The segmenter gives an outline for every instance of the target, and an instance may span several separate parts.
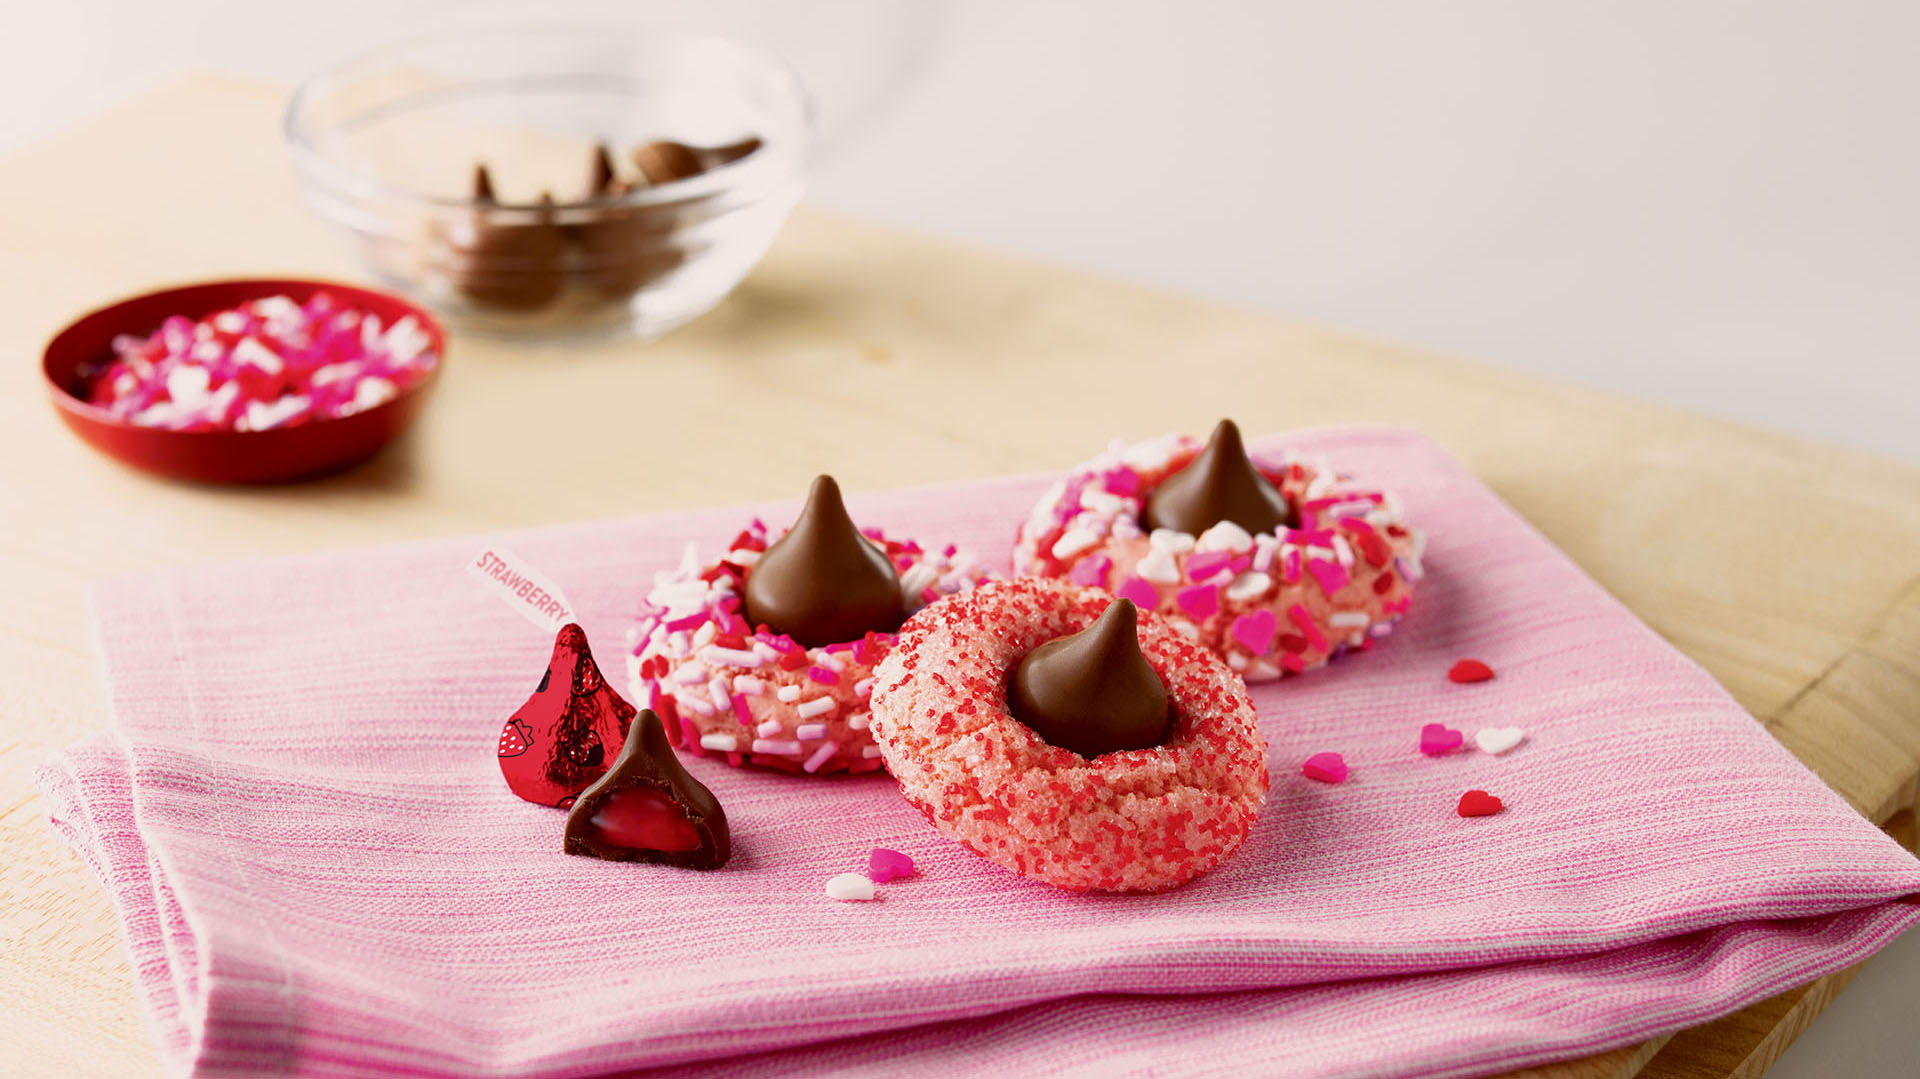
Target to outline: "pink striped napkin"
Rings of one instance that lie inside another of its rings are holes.
[[[603,863],[559,854],[560,814],[511,797],[493,760],[499,727],[541,674],[551,643],[463,575],[474,538],[304,557],[114,583],[96,597],[115,736],[75,746],[40,774],[55,825],[99,874],[121,913],[137,978],[170,1069],[192,1075],[596,1076],[650,1068],[700,1075],[1148,1074],[1461,1075],[1589,1052],[1700,1021],[1866,956],[1920,919],[1920,864],[1828,792],[1698,668],[1658,639],[1431,443],[1407,432],[1343,429],[1268,440],[1392,486],[1431,535],[1428,571],[1405,627],[1376,651],[1256,693],[1276,782],[1248,845],[1214,873],[1165,896],[1076,896],[1029,883],[942,841],[880,776],[827,782],[688,762],[727,806],[737,853],[717,874]],[[609,673],[619,671],[627,618],[653,571],[673,563],[689,538],[711,552],[756,512],[785,521],[790,505],[621,520],[519,534],[510,544],[568,591]],[[1000,559],[1046,476],[853,498],[858,519]],[[824,879],[860,867],[874,845],[907,850],[923,869],[870,905],[827,901]],[[1419,728],[1523,726],[1529,739],[1508,755],[1420,756]],[[1301,779],[1298,763],[1322,749],[1344,752],[1353,776],[1341,787]],[[1493,818],[1461,820],[1453,806],[1467,788],[1492,790],[1509,808]],[[1495,682],[1456,687],[1443,674],[1467,653],[1494,665]]]

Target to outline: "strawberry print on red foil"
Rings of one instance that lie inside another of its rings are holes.
[[[499,764],[509,787],[519,798],[541,805],[563,807],[604,774],[624,744],[637,710],[610,687],[596,664],[581,626],[570,623],[558,632],[549,665],[537,689],[503,726],[498,747]]]

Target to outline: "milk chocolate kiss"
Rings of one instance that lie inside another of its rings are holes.
[[[662,185],[691,177],[745,158],[759,149],[763,143],[756,137],[748,137],[737,142],[714,147],[696,147],[670,140],[659,140],[637,147],[631,155],[649,185]]]
[[[695,176],[706,169],[698,150],[678,142],[669,140],[657,140],[638,147],[631,153],[636,165],[649,184],[660,185]]]
[[[587,286],[609,299],[623,299],[679,268],[687,254],[671,242],[677,221],[673,207],[617,205],[596,209],[590,219],[573,227],[567,235],[582,249],[581,276]],[[595,146],[589,193],[589,200],[615,200],[646,184],[645,180],[630,182],[618,176],[611,151],[604,142]]]
[[[1089,758],[1116,751],[1154,747],[1166,740],[1171,720],[1166,687],[1140,651],[1137,635],[1137,610],[1131,600],[1115,600],[1091,626],[1078,633],[1046,642],[1029,653],[1015,669],[1009,699],[1010,713],[1049,743]]]
[[[473,199],[479,210],[473,215],[471,235],[452,245],[456,289],[475,304],[507,309],[526,310],[541,308],[556,299],[564,283],[561,265],[566,246],[565,237],[548,212],[554,205],[550,194],[542,195],[541,212],[532,222],[495,223],[490,212],[497,204],[488,168],[479,164],[474,171]]]
[[[821,475],[814,481],[806,504],[789,532],[767,549],[750,570],[744,593],[744,616],[749,623],[765,625],[807,647],[857,640],[869,632],[896,632],[907,616],[897,571],[884,553],[860,534],[844,507],[838,486],[830,476]]]
[[[589,197],[594,198],[623,193],[628,189],[628,185],[618,179],[610,149],[606,143],[600,142],[594,148],[589,187]]]
[[[1238,427],[1230,420],[1221,420],[1204,448],[1188,465],[1162,482],[1149,497],[1143,517],[1148,529],[1164,528],[1195,535],[1222,521],[1230,521],[1252,534],[1273,533],[1280,525],[1292,526],[1295,520],[1290,502],[1250,463]]]

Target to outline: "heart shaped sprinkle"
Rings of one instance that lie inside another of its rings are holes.
[[[845,902],[873,900],[878,893],[872,880],[858,873],[842,873],[831,878],[826,882],[825,889],[827,896],[833,899]]]
[[[1302,773],[1306,778],[1325,783],[1338,784],[1345,781],[1349,773],[1348,766],[1339,752],[1321,752],[1310,757],[1302,764]]]
[[[1142,611],[1151,611],[1157,608],[1159,601],[1159,595],[1155,586],[1138,575],[1130,575],[1115,591],[1117,597],[1130,600]]]
[[[1474,736],[1475,743],[1482,752],[1497,755],[1502,754],[1518,745],[1525,737],[1525,730],[1517,727],[1481,728]]]
[[[915,874],[915,864],[909,856],[900,852],[884,848],[875,848],[870,855],[867,876],[873,882],[882,883],[905,878]]]
[[[1272,645],[1278,626],[1277,617],[1271,609],[1262,608],[1238,617],[1232,624],[1231,633],[1235,640],[1255,656],[1265,656]]]
[[[1501,799],[1482,790],[1470,790],[1461,797],[1457,810],[1459,817],[1468,818],[1491,816],[1502,811],[1503,805]]]
[[[1450,669],[1448,673],[1449,680],[1458,684],[1468,684],[1491,680],[1494,676],[1493,670],[1485,663],[1477,659],[1468,658],[1457,661]]]
[[[1219,608],[1220,588],[1215,585],[1200,585],[1181,589],[1176,594],[1176,603],[1185,614],[1197,621],[1202,621],[1213,616]]]
[[[1429,756],[1437,756],[1449,754],[1460,748],[1464,741],[1464,733],[1437,723],[1422,726],[1419,746],[1420,752]]]

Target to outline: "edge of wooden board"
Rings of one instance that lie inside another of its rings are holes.
[[[1869,959],[1705,1024],[1605,1053],[1504,1074],[1498,1079],[1758,1079],[1812,1023],[1865,966]],[[1914,808],[1897,814],[1882,827],[1909,850],[1920,848]]]

